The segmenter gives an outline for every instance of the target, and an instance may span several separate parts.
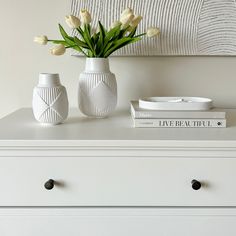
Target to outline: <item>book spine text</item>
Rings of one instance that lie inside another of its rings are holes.
[[[151,127],[170,128],[222,128],[226,127],[226,120],[224,119],[133,119],[135,128],[136,127],[143,127],[143,128],[147,127]]]

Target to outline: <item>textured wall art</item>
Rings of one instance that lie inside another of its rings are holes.
[[[101,20],[107,27],[112,22],[119,18],[120,14],[124,8],[129,7],[133,8],[136,13],[144,16],[144,19],[139,28],[139,32],[144,32],[148,26],[158,26],[161,30],[161,36],[156,39],[145,39],[137,43],[124,48],[118,51],[115,56],[136,56],[173,55],[236,55],[236,0],[72,0],[71,8],[72,14],[79,15],[79,10],[84,8],[89,10],[92,14],[95,22]]]

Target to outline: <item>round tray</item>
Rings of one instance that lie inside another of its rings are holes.
[[[155,110],[208,110],[212,108],[212,100],[208,98],[196,97],[148,97],[150,98],[139,99],[139,107],[144,109]]]

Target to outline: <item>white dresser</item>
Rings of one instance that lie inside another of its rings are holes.
[[[55,126],[42,126],[34,120],[31,109],[22,109],[0,120],[0,236],[182,236],[236,236],[236,110],[228,110],[228,128],[224,129],[141,129],[132,128],[132,122],[128,113],[116,113],[108,119],[94,119],[82,118],[77,110],[72,110],[69,118],[63,125]]]

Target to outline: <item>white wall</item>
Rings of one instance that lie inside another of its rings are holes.
[[[58,22],[64,23],[64,15],[69,14],[69,0],[42,0],[38,1],[34,0],[0,0],[0,109],[0,117],[18,108],[32,105],[31,104],[32,89],[37,82],[39,72],[59,72],[61,75],[62,82],[67,88],[71,107],[77,105],[77,86],[79,73],[84,69],[84,59],[71,57],[69,54],[61,57],[54,57],[48,54],[48,46],[46,47],[33,43],[33,37],[36,35],[45,34],[53,38],[57,38],[59,34],[56,26]],[[129,100],[145,96],[170,96],[175,95],[204,96],[213,98],[216,106],[227,107],[236,107],[236,95],[235,91],[236,85],[236,58],[232,57],[146,57],[142,58],[111,58],[111,69],[117,75],[119,94],[119,107],[128,107]]]

